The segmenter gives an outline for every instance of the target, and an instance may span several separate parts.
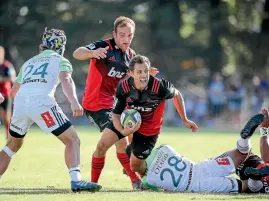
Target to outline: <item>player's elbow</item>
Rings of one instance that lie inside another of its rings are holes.
[[[73,57],[78,60],[84,60],[89,59],[84,56],[87,54],[85,54],[87,50],[85,47],[80,47],[76,49],[73,53]]]

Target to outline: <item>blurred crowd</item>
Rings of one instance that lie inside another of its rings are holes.
[[[235,74],[227,78],[220,73],[215,73],[212,77],[207,86],[197,86],[200,92],[195,92],[187,87],[181,90],[184,96],[186,107],[186,111],[190,119],[192,119],[202,127],[212,127],[227,128],[228,124],[230,129],[237,128],[245,121],[245,117],[252,114],[256,114],[267,101],[269,85],[268,81],[263,78],[263,75],[253,77],[250,81],[246,82],[241,78],[239,74]],[[168,102],[167,105],[167,111],[165,121],[166,125],[170,125],[173,126],[181,124],[180,119],[175,111],[174,106]]]

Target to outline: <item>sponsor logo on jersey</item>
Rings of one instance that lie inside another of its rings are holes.
[[[32,80],[28,79],[30,80],[27,79],[25,80],[23,80],[22,84],[31,83],[36,82],[43,83],[47,83],[47,80],[45,79],[30,79]]]
[[[116,72],[115,67],[112,67],[108,73],[107,75],[111,77],[122,78],[125,74],[125,72],[117,71]]]
[[[267,193],[269,193],[269,183],[268,185],[269,180],[268,182],[269,177],[266,177],[262,178],[263,185],[264,187],[264,191]]]
[[[153,108],[145,107],[131,105],[131,108],[136,110],[139,111],[145,112],[149,112],[153,111]]]
[[[167,154],[162,151],[158,153],[158,156],[156,161],[153,167],[152,169],[151,167],[151,171],[155,173],[155,174],[159,174],[168,157],[168,154]]]

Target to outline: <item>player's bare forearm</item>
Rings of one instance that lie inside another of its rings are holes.
[[[15,82],[13,86],[12,87],[10,95],[10,97],[12,100],[13,102],[16,95],[20,88],[20,84],[16,82]]]
[[[260,138],[260,151],[262,160],[266,163],[269,163],[269,147],[268,136],[264,136]]]
[[[93,58],[94,58],[93,53],[94,50],[90,50],[85,47],[80,47],[76,49],[73,53],[73,57],[78,60],[87,60]]]
[[[78,102],[78,99],[76,93],[76,88],[73,80],[70,73],[65,72],[61,72],[59,77],[61,82],[63,91],[65,95],[69,101],[71,103]]]
[[[185,107],[184,100],[182,95],[177,89],[177,95],[172,99],[176,109],[178,112],[182,120],[182,121],[186,121],[187,119]]]
[[[120,115],[112,113],[112,118],[113,124],[116,130],[117,130],[121,133],[123,133],[123,129],[124,130],[120,122]]]

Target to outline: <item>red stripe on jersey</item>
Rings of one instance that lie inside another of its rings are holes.
[[[158,79],[156,87],[156,93],[160,92],[159,91],[160,85],[160,81]]]
[[[152,91],[154,92],[155,87],[156,83],[156,79],[153,80]]]
[[[108,42],[108,44],[110,48],[110,49],[114,50],[113,49],[112,45],[109,39],[105,40],[104,40],[107,44]]]
[[[122,83],[122,86],[124,93],[127,93],[127,89],[125,79]]]
[[[156,93],[157,93],[159,89],[160,83],[158,79],[154,78],[152,89],[153,92]]]
[[[128,93],[130,91],[130,87],[129,86],[127,78],[126,80],[123,81],[126,81],[127,91]]]

